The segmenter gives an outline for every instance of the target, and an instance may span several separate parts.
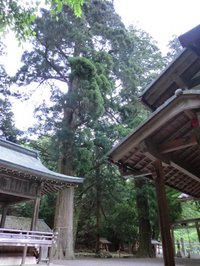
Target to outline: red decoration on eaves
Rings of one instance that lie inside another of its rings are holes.
[[[199,126],[199,122],[197,118],[193,118],[191,123],[192,127],[198,127]]]

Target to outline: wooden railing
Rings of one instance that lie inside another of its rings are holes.
[[[18,247],[22,246],[23,248],[23,252],[22,256],[21,265],[24,265],[27,253],[28,246],[29,247],[34,247],[38,249],[39,253],[38,264],[41,260],[41,249],[45,247],[47,247],[48,251],[48,255],[47,262],[50,263],[51,258],[50,254],[50,250],[52,246],[56,243],[56,238],[57,234],[52,232],[29,231],[25,230],[20,230],[10,229],[0,228],[0,246],[13,246]]]

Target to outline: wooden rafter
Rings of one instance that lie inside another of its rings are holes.
[[[170,152],[175,151],[186,148],[191,146],[199,144],[198,143],[198,141],[195,135],[193,134],[194,135],[187,136],[177,139],[176,139],[172,141],[163,143],[164,144],[159,145],[159,150],[161,154],[169,153]]]

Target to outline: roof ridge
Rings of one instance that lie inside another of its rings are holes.
[[[3,139],[0,139],[0,146],[8,148],[8,149],[16,151],[33,157],[37,159],[39,158],[39,153],[38,151],[23,147],[20,145]]]

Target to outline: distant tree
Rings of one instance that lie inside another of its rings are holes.
[[[12,111],[12,106],[8,98],[9,97],[4,96],[2,97],[1,95],[0,102],[0,137],[6,140],[14,142],[17,142],[17,137],[20,133],[20,131],[16,129],[15,125],[14,124],[14,115]]]
[[[11,91],[10,93],[9,86],[10,80],[2,64],[0,64],[0,137],[7,140],[14,142],[17,142],[17,137],[20,133],[20,131],[15,127],[14,120],[14,115],[12,111],[12,107],[10,99]],[[4,45],[0,42],[0,56],[4,54],[4,49],[5,49]]]
[[[166,56],[166,58],[169,64],[172,60],[173,60],[183,51],[183,47],[181,45],[179,41],[178,36],[174,35],[170,41],[169,40],[168,46],[169,50]]]

